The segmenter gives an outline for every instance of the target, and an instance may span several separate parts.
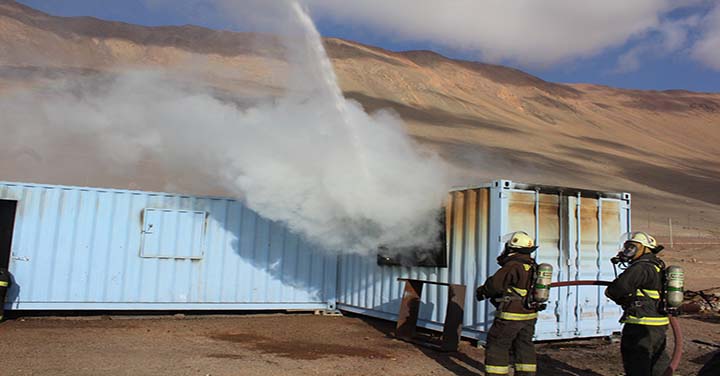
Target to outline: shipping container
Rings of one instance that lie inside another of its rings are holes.
[[[0,262],[9,266],[14,282],[8,294],[6,308],[21,310],[290,310],[335,309],[337,256],[322,251],[287,229],[284,225],[265,219],[246,207],[241,201],[223,198],[193,197],[174,194],[0,182]]]
[[[553,281],[612,279],[614,275],[609,259],[615,254],[621,234],[630,230],[630,194],[522,184],[502,179],[487,185],[451,191],[444,212],[445,231],[441,258],[433,257],[434,267],[419,261],[416,266],[395,266],[378,254],[337,256],[309,243],[282,224],[265,219],[238,200],[148,192],[19,183],[0,183],[0,266],[8,265],[14,279],[5,307],[13,310],[291,310],[340,309],[395,321],[404,289],[400,277],[467,285],[463,336],[483,341],[494,317],[492,304],[474,302],[474,289],[499,268],[494,259],[502,249],[502,235],[522,229],[535,238],[539,247],[536,260],[554,265]],[[540,314],[536,334],[538,340],[604,336],[620,330],[620,308],[605,298],[601,286],[553,288],[548,308]],[[419,326],[442,331],[448,295],[446,286],[426,285],[422,298]]]
[[[502,237],[512,231],[524,231],[535,238],[539,248],[535,255],[538,263],[550,263],[554,269],[553,281],[590,280],[613,280],[614,273],[610,258],[615,255],[621,234],[630,230],[630,194],[523,184],[501,179],[487,185],[451,191],[445,209],[446,241],[445,248],[446,266],[404,266],[386,265],[380,257],[345,254],[339,258],[337,301],[339,309],[396,321],[404,286],[397,278],[408,278],[466,285],[468,293],[465,299],[463,335],[483,342],[494,317],[494,307],[486,301],[479,303],[474,300],[474,290],[499,268],[495,259],[503,249]],[[620,330],[621,308],[605,297],[603,287],[579,286],[552,289],[547,309],[540,312],[536,332],[536,340],[544,340],[604,336]],[[447,286],[425,285],[421,301],[419,326],[442,331],[448,296]]]

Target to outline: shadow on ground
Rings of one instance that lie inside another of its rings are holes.
[[[453,374],[458,376],[473,375],[484,375],[482,371],[483,367],[481,359],[475,359],[467,354],[462,349],[458,352],[446,353],[434,350],[416,343],[410,343],[426,356],[433,360]],[[361,320],[371,327],[385,335],[389,339],[395,339],[394,332],[396,323],[388,321],[360,316],[356,316]],[[430,339],[436,339],[439,333],[428,331],[418,328],[419,336]],[[460,347],[467,347],[467,343],[465,345]]]
[[[603,375],[589,369],[581,369],[570,365],[561,361],[557,360],[546,354],[538,354],[538,375],[571,376],[601,376]]]
[[[478,348],[477,354],[468,354],[474,345],[466,341],[462,341],[459,351],[448,353],[438,351],[416,343],[410,343],[427,357],[433,360],[448,371],[457,376],[486,375],[483,371],[484,351]],[[600,376],[604,375],[591,370],[578,368],[556,359],[547,354],[538,354],[538,364],[539,370],[538,375],[555,376]],[[360,316],[355,316],[369,326],[380,332],[390,339],[394,339],[395,323],[377,319]],[[419,336],[432,340],[438,338],[439,333],[425,330],[418,328]]]

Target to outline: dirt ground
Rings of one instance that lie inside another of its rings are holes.
[[[69,318],[15,318],[0,325],[0,375],[203,375],[219,376],[227,375],[482,375],[483,350],[464,340],[458,353],[444,354],[416,345],[396,340],[391,337],[393,326],[390,322],[354,316],[332,317],[303,314],[274,314],[270,315],[202,316],[113,316]],[[622,373],[619,354],[619,344],[602,339],[542,343],[538,345],[540,375],[618,375]],[[686,352],[678,375],[694,375],[715,349],[708,345],[694,343],[693,339],[720,344],[720,317],[681,318],[686,337],[684,344]]]
[[[680,238],[671,249],[667,239],[660,238],[661,243],[666,245],[667,249],[660,253],[661,256],[668,265],[677,265],[682,267],[685,271],[685,284],[686,290],[691,290],[695,291],[720,287],[720,280],[717,271],[720,266],[720,260],[717,256],[720,251],[720,241],[713,239],[710,241],[700,238]]]
[[[63,317],[18,317],[0,324],[0,375],[51,375],[55,376],[110,375],[185,375],[216,376],[229,375],[482,375],[483,350],[463,341],[459,353],[446,354],[392,339],[393,323],[356,316],[332,317],[298,314],[244,315],[222,316],[215,315]],[[550,342],[538,344],[539,360],[539,375],[616,376],[622,374],[618,343],[600,339]],[[683,239],[680,243],[662,253],[667,264],[682,265],[686,271],[686,288],[691,291],[719,287],[717,269],[720,265],[717,256],[718,246]],[[720,343],[720,315],[683,316],[680,320],[685,337],[683,361],[677,375],[694,375],[718,348],[711,345]]]

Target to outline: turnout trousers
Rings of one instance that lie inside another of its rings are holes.
[[[670,360],[668,355],[665,350],[666,346],[666,337],[667,325],[655,326],[625,323],[623,327],[621,341],[621,353],[626,376],[661,376],[670,364]]]
[[[515,375],[522,376],[532,376],[536,374],[536,354],[534,345],[532,341],[535,329],[537,319],[523,320],[507,320],[496,318],[488,333],[486,344],[485,357],[485,373],[488,375],[502,375],[509,374],[511,351],[514,355],[514,361]]]

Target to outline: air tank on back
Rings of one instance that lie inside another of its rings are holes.
[[[684,296],[684,270],[678,266],[672,265],[666,268],[666,299],[668,307],[672,308],[676,308],[683,304]]]
[[[553,270],[552,264],[543,263],[538,265],[537,269],[537,273],[534,286],[533,293],[533,298],[534,302],[539,303],[544,303],[548,301],[550,292],[550,286],[552,278]]]

